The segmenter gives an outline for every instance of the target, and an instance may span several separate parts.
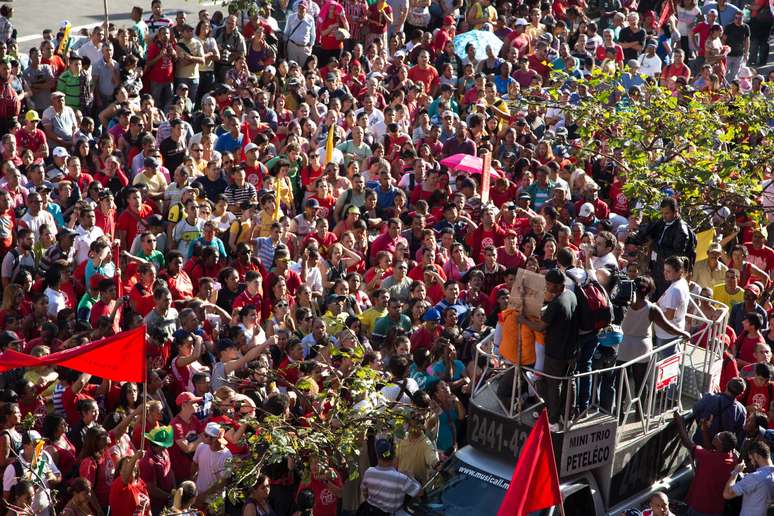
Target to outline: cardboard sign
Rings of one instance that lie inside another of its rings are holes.
[[[542,308],[545,298],[545,276],[537,273],[520,268],[512,287],[509,305],[514,308],[527,317],[540,318]]]

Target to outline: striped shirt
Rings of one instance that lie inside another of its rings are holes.
[[[254,200],[256,199],[257,195],[255,187],[251,184],[246,182],[240,187],[230,183],[226,188],[224,193],[228,201],[228,205],[235,205],[238,207],[242,202]],[[236,212],[237,216],[241,210],[241,209]]]
[[[363,476],[362,485],[367,491],[367,502],[371,505],[390,514],[394,513],[402,507],[406,495],[417,496],[422,486],[415,480],[392,467],[386,468],[377,466],[368,468]]]
[[[354,41],[360,41],[364,36],[365,21],[363,20],[359,23],[355,23],[353,19],[356,16],[362,19],[366,17],[368,6],[366,3],[360,0],[351,0],[343,3],[346,18],[349,24],[351,39]]]
[[[155,37],[159,29],[163,27],[167,27],[171,29],[172,21],[162,15],[160,18],[156,19],[152,16],[148,17],[145,21],[145,24],[148,32],[151,38]]]
[[[71,71],[68,69],[59,76],[57,83],[57,90],[65,94],[65,104],[74,109],[79,109],[81,105],[81,75],[73,75]]]

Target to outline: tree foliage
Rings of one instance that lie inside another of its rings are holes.
[[[390,382],[385,373],[361,364],[364,352],[361,346],[350,350],[338,350],[331,345],[328,350],[323,350],[324,362],[343,361],[346,366],[338,368],[323,366],[327,376],[318,393],[312,387],[312,378],[304,377],[288,389],[296,394],[303,417],[298,418],[281,415],[266,415],[259,420],[249,420],[250,431],[245,434],[249,452],[246,457],[235,458],[230,465],[231,477],[226,490],[227,496],[232,503],[240,503],[265,467],[273,464],[286,463],[305,477],[309,475],[312,461],[316,461],[321,471],[334,471],[344,480],[358,478],[358,458],[365,438],[368,433],[399,437],[409,418],[423,410],[401,404],[385,403],[378,393],[378,388]],[[216,506],[223,503],[223,499],[214,501]]]
[[[668,89],[655,85],[643,85],[641,101],[631,101],[625,94],[618,78],[608,77],[596,72],[586,81],[591,95],[570,109],[573,119],[578,121],[580,142],[576,147],[582,157],[591,157],[603,153],[614,162],[625,176],[624,192],[634,205],[639,203],[647,215],[655,210],[666,189],[671,189],[680,200],[682,215],[694,228],[702,229],[708,226],[712,215],[725,206],[733,212],[757,205],[762,183],[774,161],[774,144],[770,125],[774,117],[774,101],[761,94],[723,95],[696,92],[676,96]],[[558,88],[553,88],[549,95],[554,99],[558,98]],[[605,151],[594,141],[606,141]]]

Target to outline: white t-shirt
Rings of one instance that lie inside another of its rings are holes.
[[[67,307],[67,299],[63,292],[54,290],[49,287],[47,287],[44,292],[48,300],[48,316],[55,317],[59,312]]]
[[[689,302],[690,291],[687,281],[683,278],[671,284],[657,302],[658,306],[665,312],[670,309],[675,309],[675,314],[671,321],[676,326],[681,329],[685,329],[685,320]],[[664,339],[672,338],[676,336],[655,325],[655,331],[656,337]]]
[[[217,451],[213,451],[209,444],[201,443],[197,446],[194,456],[193,461],[198,467],[198,472],[196,480],[196,485],[200,493],[206,491],[220,479],[224,477],[228,474],[225,467],[226,461],[232,457],[231,453],[227,448]]]
[[[88,230],[80,225],[75,228],[75,232],[77,233],[74,244],[75,250],[75,261],[77,265],[88,259],[90,245],[98,238],[104,235],[104,231],[98,226],[93,226]]]
[[[397,383],[389,385],[382,388],[380,392],[381,396],[389,403],[395,401],[401,393],[401,386]],[[413,394],[420,389],[416,381],[412,378],[406,378],[406,384],[405,391],[412,394]],[[412,403],[410,397],[404,392],[403,393],[400,399],[400,403],[408,404]]]
[[[613,265],[617,270],[618,266],[618,262],[614,254],[611,252],[601,256],[595,256],[591,258],[592,265],[595,270],[603,268],[608,265]]]
[[[42,516],[48,516],[50,513],[50,500],[49,495],[48,482],[44,480],[46,489],[35,488],[35,495],[32,502],[32,507],[34,514]],[[6,492],[11,490],[13,486],[17,484],[16,469],[12,463],[7,465],[3,473],[3,491]],[[45,465],[41,476],[45,479],[49,472],[57,476],[61,474],[48,452],[42,450],[40,459]],[[30,478],[31,474],[26,469],[28,463],[24,461],[22,462],[24,474],[22,478]]]
[[[639,58],[640,68],[639,73],[643,75],[650,77],[655,77],[655,75],[661,72],[662,66],[662,62],[660,58],[655,54],[652,56],[647,56],[647,54],[642,54]]]

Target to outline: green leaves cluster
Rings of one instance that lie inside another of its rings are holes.
[[[774,118],[774,101],[761,94],[742,94],[733,96],[728,92],[709,94],[697,92],[675,96],[670,90],[654,85],[642,86],[642,100],[630,101],[620,83],[620,77],[607,77],[597,71],[586,83],[589,87],[590,96],[569,110],[578,122],[581,142],[576,149],[582,158],[590,158],[602,153],[615,162],[626,178],[624,189],[632,208],[639,205],[647,216],[655,211],[667,188],[673,190],[680,201],[683,218],[696,229],[706,229],[714,213],[725,205],[733,212],[746,208],[751,215],[762,216],[758,201],[766,171],[774,162],[774,146],[770,124]],[[551,98],[558,99],[558,86],[549,91]],[[607,143],[604,149],[599,145],[600,140]]]
[[[266,416],[260,421],[252,420],[249,425],[257,430],[248,435],[249,458],[234,458],[231,465],[232,477],[226,493],[232,503],[238,503],[244,499],[245,491],[253,485],[264,467],[273,464],[286,463],[307,479],[313,460],[321,471],[334,471],[345,480],[358,478],[358,458],[366,436],[369,432],[390,435],[400,434],[408,419],[416,410],[403,405],[387,406],[380,402],[377,389],[389,382],[383,372],[361,365],[364,352],[360,347],[353,350],[339,350],[332,347],[327,350],[328,357],[349,360],[353,364],[345,374],[334,368],[326,369],[330,374],[317,395],[310,393],[311,379],[303,377],[291,390],[295,393],[306,416],[300,420],[279,416]]]

